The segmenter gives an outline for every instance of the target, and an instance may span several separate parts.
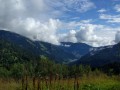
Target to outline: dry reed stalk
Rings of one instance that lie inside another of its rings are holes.
[[[41,78],[41,90],[45,89],[44,88],[43,86],[44,84],[44,80],[42,76]]]
[[[26,74],[26,80],[25,78],[26,81],[25,90],[28,90],[28,78]]]
[[[46,77],[45,80],[46,86],[48,90],[49,90],[48,79],[48,77]]]
[[[53,83],[52,82],[53,78],[52,74],[50,74],[49,79],[49,89],[52,90],[52,87]]]
[[[24,84],[25,82],[24,77],[22,77],[22,90],[24,90]]]
[[[79,90],[79,83],[77,79],[77,83],[76,86],[77,90]]]
[[[75,75],[74,86],[74,90],[79,90],[79,84],[77,75]]]
[[[33,90],[35,90],[35,87],[36,83],[35,85],[36,79],[34,75],[33,80]]]
[[[40,80],[40,76],[38,79],[38,86],[37,90],[41,90]]]

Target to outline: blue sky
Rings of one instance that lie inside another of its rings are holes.
[[[78,11],[73,10],[71,11],[66,11],[63,16],[64,17],[59,17],[59,19],[60,19],[67,22],[72,21],[76,21],[85,20],[92,19],[93,21],[93,23],[98,24],[106,24],[106,25],[109,23],[106,23],[106,20],[103,20],[99,18],[101,14],[114,15],[119,15],[120,13],[120,12],[115,12],[118,11],[114,8],[115,6],[120,4],[120,1],[118,0],[119,1],[115,0],[91,0],[91,2],[95,5],[92,5],[88,10],[84,11],[84,10],[80,12]],[[90,0],[87,0],[89,1],[90,1]]]
[[[62,42],[71,42],[75,43],[77,42],[84,43],[97,47],[101,46],[112,45],[118,43],[120,40],[120,0],[0,0],[0,28],[3,29],[21,34],[33,40],[38,40],[48,42],[50,43],[59,45],[61,41]]]

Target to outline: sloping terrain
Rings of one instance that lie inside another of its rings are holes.
[[[84,56],[79,60],[76,62],[73,63],[80,64],[86,64],[84,65],[88,64],[94,67],[103,66],[107,64],[116,62],[120,62],[120,43],[117,44],[112,46],[108,46],[98,50],[89,52],[89,53]]]

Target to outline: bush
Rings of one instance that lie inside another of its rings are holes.
[[[0,67],[0,77],[3,78],[7,78],[8,77],[10,73],[9,72],[6,68]]]
[[[24,65],[19,63],[17,63],[13,65],[11,69],[11,77],[12,77],[16,79],[20,79],[24,74]]]

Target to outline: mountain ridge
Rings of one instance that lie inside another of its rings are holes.
[[[51,58],[49,59],[53,59],[57,62],[62,63],[70,63],[68,62],[76,60],[78,59],[85,54],[89,52],[89,48],[92,48],[89,45],[81,43],[70,43],[70,42],[68,43],[72,45],[72,47],[69,47],[69,50],[66,46],[62,45],[64,46],[60,45],[54,45],[46,42],[38,41],[33,41],[21,35],[17,34],[13,32],[2,30],[0,30],[0,39],[3,39],[15,44],[16,45],[25,50],[29,52],[33,53],[37,56],[42,55],[46,55],[44,56]],[[82,45],[84,50],[84,53],[83,52],[80,45]],[[76,53],[75,51],[80,48],[81,50],[78,50]],[[77,48],[73,48],[74,45],[74,47],[77,46]],[[74,50],[74,54],[73,52]],[[87,47],[84,47],[85,46]]]
[[[81,64],[86,65],[90,65],[94,67],[105,66],[103,65],[116,62],[120,62],[120,43],[119,43],[115,45],[106,46],[102,47],[93,47],[83,43],[77,43],[65,42],[61,42],[61,45],[54,45],[46,42],[38,41],[33,41],[23,36],[12,32],[1,30],[0,31],[0,40],[4,40],[7,44],[14,44],[15,47],[18,47],[18,49],[22,49],[22,51],[27,53],[27,54],[32,56],[33,58],[34,56],[36,57],[32,59],[34,59],[42,55],[46,56],[47,57],[52,60],[53,60],[58,63],[62,63],[72,65],[77,64],[77,65]],[[2,43],[1,44],[2,46]]]
[[[104,49],[100,50],[99,50],[95,52],[94,53],[92,56],[91,53],[92,52],[93,54],[92,50],[91,52],[90,52],[77,61],[73,63],[76,64],[82,64],[86,65],[87,64],[93,67],[98,67],[106,65],[111,63],[120,62],[120,43],[117,44],[112,46],[105,46]]]

